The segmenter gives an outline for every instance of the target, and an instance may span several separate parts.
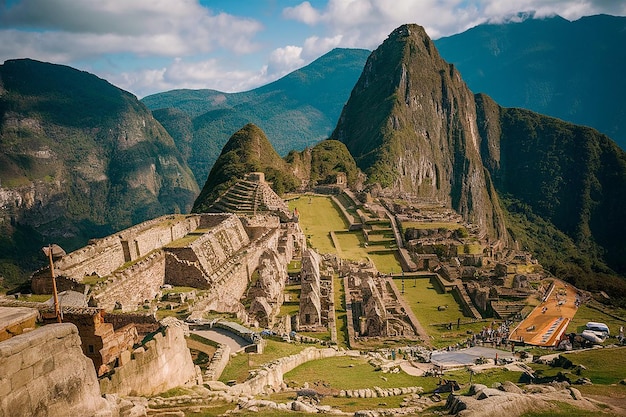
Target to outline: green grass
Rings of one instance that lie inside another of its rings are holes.
[[[301,227],[311,246],[321,253],[337,253],[329,234],[331,231],[347,229],[349,225],[345,221],[340,211],[334,204],[330,198],[321,196],[301,196],[300,198],[289,201],[289,210],[297,208],[299,213],[299,219]]]
[[[301,261],[299,260],[293,260],[288,264],[287,269],[288,273],[291,273],[300,272],[301,268]]]
[[[575,365],[584,365],[587,369],[580,372],[580,376],[589,378],[595,384],[600,384],[605,385],[617,383],[626,377],[626,347],[621,347],[617,348],[613,348],[597,349],[571,353],[563,355]]]
[[[364,249],[363,245],[365,241],[362,232],[358,231],[350,232],[347,231],[343,232],[336,232],[335,236],[340,247],[344,259],[348,259],[358,261],[366,259],[367,255],[367,251]]]
[[[18,299],[20,301],[31,302],[35,302],[42,303],[48,301],[51,297],[52,299],[52,294],[32,294],[28,296],[24,296],[26,295],[21,294]]]
[[[95,275],[87,275],[82,279],[81,283],[85,285],[93,285],[107,281],[107,277],[102,277]]]
[[[590,321],[601,322],[607,324],[612,335],[616,335],[618,333],[620,325],[626,327],[626,320],[620,320],[606,314],[596,309],[583,304],[579,308],[574,317],[568,326],[566,332],[569,333],[573,332],[580,333],[586,328],[586,323]]]
[[[283,357],[292,355],[298,353],[308,345],[292,343],[281,342],[269,339],[266,339],[266,345],[263,354],[250,354],[241,352],[232,357],[223,372],[219,380],[225,382],[235,380],[239,383],[244,382],[248,377],[250,370],[257,369],[262,365]]]
[[[451,293],[442,293],[434,286],[432,280],[427,278],[405,278],[405,290],[404,297],[407,303],[414,313],[418,320],[433,339],[432,342],[435,347],[443,347],[467,339],[466,330],[478,331],[488,323],[481,322],[467,323],[472,319],[464,315],[461,308]],[[453,330],[448,330],[436,324],[453,323]],[[401,278],[394,278],[394,282],[397,288],[401,290]],[[456,324],[460,317],[462,324],[457,331]],[[445,310],[439,311],[438,306],[448,306]]]
[[[550,403],[553,407],[549,410],[533,411],[521,414],[521,417],[584,417],[597,416],[600,412],[595,411],[580,409],[568,403],[557,401],[550,401]],[[612,414],[603,414],[607,416]]]
[[[402,270],[401,265],[399,259],[399,253],[395,250],[393,251],[372,251],[368,253],[368,257],[373,261],[378,271],[382,273],[400,273]]]
[[[334,283],[334,297],[335,313],[337,333],[337,345],[341,348],[349,348],[347,328],[347,316],[345,300],[345,291],[342,279],[336,276],[333,277]]]
[[[402,372],[396,373],[385,373],[378,371],[362,357],[350,357],[338,356],[304,363],[293,370],[284,375],[284,379],[288,386],[302,386],[306,381],[310,384],[322,382],[331,390],[372,388],[376,386],[384,388],[421,385],[428,378],[418,378]]]

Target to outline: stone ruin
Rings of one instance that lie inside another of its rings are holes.
[[[313,249],[306,249],[302,255],[301,278],[301,287],[299,313],[299,323],[300,327],[305,326],[322,326],[320,286],[320,257]]]
[[[356,263],[352,262],[346,265],[341,272],[344,277],[344,283],[346,290],[346,301],[350,325],[354,330],[354,337],[398,337],[413,338],[417,337],[416,327],[409,316],[390,277],[381,276],[371,263]]]
[[[234,213],[247,216],[270,212],[278,217],[284,222],[290,222],[294,220],[292,214],[289,210],[287,205],[271,188],[270,184],[266,182],[264,172],[251,172],[226,190],[214,203],[210,205],[208,211],[220,213],[227,212]]]
[[[192,317],[199,318],[207,310],[235,313],[241,319],[271,325],[282,303],[282,294],[286,280],[286,266],[305,246],[305,238],[299,226],[290,214],[285,203],[275,194],[264,180],[262,173],[253,173],[237,184],[248,187],[253,198],[245,204],[233,196],[244,199],[241,189],[236,185],[221,197],[222,205],[215,205],[214,209],[227,206],[239,213],[221,213],[163,216],[140,224],[105,238],[91,240],[87,246],[71,253],[55,262],[54,267],[58,291],[73,290],[88,294],[89,305],[106,310],[134,311],[142,308],[161,295],[161,289],[164,284],[193,287],[203,291],[203,295],[195,301]],[[49,268],[35,272],[32,278],[33,293],[48,294],[52,292]],[[255,300],[248,313],[241,301],[248,290]],[[251,282],[257,275],[261,278],[255,281],[249,290]]]

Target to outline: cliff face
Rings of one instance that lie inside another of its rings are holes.
[[[607,266],[621,274],[626,273],[626,246],[623,241],[626,230],[623,214],[626,210],[626,153],[609,138],[593,129],[568,123],[526,110],[502,108],[487,96],[477,95],[481,135],[485,138],[482,148],[483,161],[492,176],[496,189],[522,203],[516,205],[517,211],[533,213],[550,222],[574,242],[579,253],[588,257],[586,268],[602,270]]]
[[[197,183],[168,134],[145,107],[133,96],[92,75],[67,67],[28,60],[13,60],[0,66],[0,202],[2,209],[0,225],[9,237],[16,226],[31,227],[45,240],[65,244],[70,249],[84,244],[88,238],[101,236],[164,213],[188,212],[198,191]]]
[[[507,236],[502,214],[489,174],[483,167],[480,152],[482,146],[478,128],[474,97],[454,67],[447,64],[440,56],[422,27],[415,25],[404,25],[395,30],[382,45],[371,54],[331,137],[345,143],[361,169],[365,170],[371,182],[378,182],[389,191],[439,201],[457,210],[468,220],[479,225],[484,232],[496,237]]]

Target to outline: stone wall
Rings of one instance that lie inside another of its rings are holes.
[[[106,314],[104,317],[104,321],[113,325],[114,330],[117,330],[129,324],[134,324],[139,334],[146,334],[154,332],[160,327],[160,325],[156,318],[154,313],[126,313],[122,314]]]
[[[313,360],[317,360],[346,354],[344,352],[340,352],[332,348],[318,349],[311,347],[305,349],[297,354],[281,358],[275,361],[269,366],[263,369],[259,370],[256,376],[242,383],[231,387],[230,393],[234,395],[257,395],[266,392],[268,388],[277,389],[283,382],[283,375],[304,363]]]
[[[101,397],[95,371],[92,362],[82,354],[81,343],[76,326],[68,323],[48,325],[27,333],[12,338],[0,343],[0,416],[104,416],[111,415],[108,403]]]
[[[55,272],[59,291],[70,289],[81,291],[84,286],[80,284],[86,276],[96,275],[100,277],[107,277],[127,262],[135,261],[153,251],[183,237],[198,228],[201,222],[201,216],[195,215],[184,216],[180,215],[168,215],[144,222],[105,238],[91,240],[88,245],[68,254],[55,262]],[[48,294],[52,292],[49,269],[43,269],[35,273],[32,278],[32,289],[35,294]]]
[[[181,327],[171,326],[166,328],[164,334],[157,332],[152,340],[148,341],[145,345],[120,358],[121,366],[115,368],[113,374],[100,380],[100,387],[103,394],[113,393],[124,396],[149,396],[164,392],[172,388],[188,384],[196,384],[200,375],[199,369],[193,364],[192,359],[184,338],[184,331]]]
[[[39,318],[39,313],[37,309],[24,307],[4,307],[0,306],[0,342],[35,328],[37,319]]]
[[[105,285],[98,289],[94,288],[90,304],[109,311],[121,307],[122,311],[129,311],[136,310],[139,305],[143,304],[145,300],[151,300],[155,298],[164,282],[165,272],[165,253],[161,250],[157,250],[144,259],[129,267],[110,275]]]
[[[212,220],[219,221],[212,229],[200,236],[188,245],[179,247],[173,246],[166,248],[166,273],[165,282],[173,285],[192,286],[198,288],[207,288],[211,286],[210,277],[214,274],[234,256],[237,252],[250,243],[248,236],[240,220],[234,215],[206,215],[206,222]]]

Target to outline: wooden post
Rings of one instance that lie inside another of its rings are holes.
[[[53,289],[54,309],[57,320],[60,324],[62,322],[59,307],[58,297],[55,277],[54,270],[52,250],[52,245],[48,245],[48,255],[50,267],[50,271],[52,280]]]

